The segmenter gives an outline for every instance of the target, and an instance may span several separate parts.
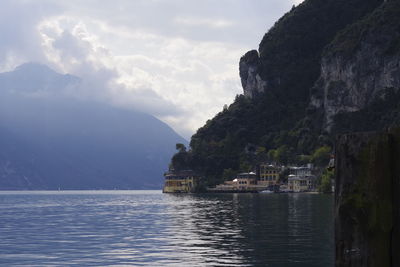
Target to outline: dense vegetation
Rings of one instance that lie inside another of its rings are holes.
[[[313,162],[321,166],[327,163],[332,145],[330,136],[321,135],[320,128],[312,126],[307,117],[307,106],[309,102],[309,91],[319,76],[321,56],[325,48],[343,28],[363,17],[381,4],[383,0],[308,0],[294,8],[280,19],[264,37],[259,46],[262,79],[268,82],[268,91],[252,99],[239,95],[232,104],[206,123],[191,139],[189,151],[180,151],[172,158],[172,165],[175,169],[184,168],[194,169],[208,177],[209,184],[215,184],[230,177],[232,173],[239,171],[247,171],[253,167],[255,163],[263,161],[278,162],[282,164]]]
[[[399,32],[400,22],[399,18],[400,10],[400,6],[399,1],[390,1],[380,8],[375,9],[372,13],[341,31],[329,45],[324,50],[324,55],[329,56],[339,55],[345,58],[353,56],[359,47],[361,42],[370,37],[374,38],[376,43],[375,45],[383,46],[383,50],[387,56],[397,53],[400,49],[400,30]]]
[[[382,98],[376,100],[370,105],[367,108],[354,112],[338,114],[335,118],[335,132],[339,133],[347,131],[352,132],[369,131],[373,131],[377,129],[382,129],[390,127],[399,126],[400,124],[400,95],[399,88],[388,88]]]

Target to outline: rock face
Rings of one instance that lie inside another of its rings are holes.
[[[314,96],[316,102],[309,111],[310,101],[310,90],[321,76],[321,59],[324,50],[342,30],[362,19],[383,4],[383,0],[306,0],[288,12],[274,24],[264,36],[257,50],[249,51],[240,59],[239,70],[245,96],[238,96],[232,104],[210,120],[192,136],[190,156],[187,161],[187,168],[206,174],[210,184],[217,184],[225,169],[238,170],[243,166],[240,161],[247,160],[246,146],[250,143],[268,150],[292,151],[287,155],[294,155],[292,161],[297,161],[297,155],[309,155],[319,147],[326,145],[333,146],[333,136],[322,131],[322,123],[325,117],[323,101]],[[324,84],[322,78],[321,83],[317,91],[324,95]],[[393,121],[392,113],[388,119],[389,123]],[[374,129],[383,128],[374,124]],[[398,117],[400,123],[400,107]],[[385,128],[389,124],[384,123]],[[355,120],[363,122],[366,120]]]
[[[382,0],[313,0],[305,1],[285,14],[264,36],[259,46],[258,52],[254,50],[248,52],[240,59],[240,74],[244,91],[244,95],[253,98],[261,92],[271,91],[284,105],[292,105],[307,104],[309,100],[309,90],[313,85],[320,75],[320,65],[322,51],[334,38],[338,32],[371,12],[383,2]]]
[[[384,4],[370,15],[343,31],[336,38],[325,50],[321,66],[321,75],[312,90],[310,107],[319,110],[324,114],[323,129],[330,132],[334,126],[336,114],[359,111],[369,106],[377,100],[385,100],[390,90],[397,94],[400,84],[400,30],[400,21],[398,17],[400,13],[400,1],[392,1]]]
[[[400,179],[399,175],[400,163],[399,157],[400,149],[400,130],[381,133],[367,133],[347,134],[338,137],[336,149],[335,233],[336,253],[336,266],[345,267],[400,266],[399,250],[400,238],[400,222],[399,218],[400,212],[399,198],[400,194]]]
[[[258,52],[255,50],[251,50],[244,55],[240,60],[239,67],[240,74],[242,86],[244,91],[244,95],[247,97],[252,98],[256,96],[261,93],[263,93],[267,84],[266,82],[262,80],[259,74],[260,72],[261,64]]]

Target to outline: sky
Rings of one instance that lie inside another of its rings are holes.
[[[102,102],[112,105],[141,111],[151,114],[170,125],[174,130],[187,139],[209,119],[222,110],[224,105],[232,103],[236,95],[242,93],[238,68],[239,58],[251,49],[257,49],[262,37],[275,22],[294,5],[300,4],[301,0],[93,0],[3,0],[0,12],[0,72],[10,71],[19,65],[28,62],[35,62],[45,64],[61,73],[67,73],[79,76],[82,80],[82,88],[74,93],[75,97]]]

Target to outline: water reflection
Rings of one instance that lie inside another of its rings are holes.
[[[176,225],[183,225],[183,229],[174,229],[173,231],[183,235],[187,230],[191,230],[193,240],[199,240],[213,250],[217,259],[231,259],[230,266],[238,265],[243,266],[333,266],[333,252],[332,197],[323,195],[307,195],[301,194],[279,195],[247,194],[227,194],[223,195],[207,195],[175,196],[176,206],[172,208],[171,214],[181,213]],[[215,260],[213,267],[222,262]]]
[[[166,266],[297,266],[333,266],[332,209],[332,197],[319,195],[232,194],[210,195],[167,195],[156,192],[112,192],[53,194],[0,194],[0,264],[5,265],[93,265]]]

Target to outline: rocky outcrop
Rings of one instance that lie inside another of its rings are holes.
[[[243,87],[244,95],[236,97],[234,102],[210,120],[193,135],[191,141],[191,158],[187,167],[206,174],[210,184],[217,184],[224,171],[228,169],[238,170],[242,164],[239,162],[247,158],[245,147],[250,142],[259,147],[264,147],[266,151],[278,149],[289,149],[294,161],[298,160],[297,155],[309,155],[319,147],[326,145],[332,146],[333,135],[321,131],[324,118],[324,101],[317,97],[317,92],[324,96],[324,80],[320,79],[320,85],[313,98],[314,102],[309,113],[305,112],[310,102],[310,90],[321,76],[321,60],[324,49],[331,43],[340,31],[362,19],[383,4],[383,0],[306,0],[294,7],[274,24],[263,37],[258,49],[246,53],[241,59],[239,64],[240,76]],[[394,117],[391,113],[387,121],[392,122]],[[376,130],[381,128],[374,124]],[[400,122],[400,107],[398,117]],[[385,121],[384,126],[388,125]]]
[[[324,113],[323,128],[330,133],[335,125],[335,118],[336,114],[359,111],[363,109],[380,99],[385,100],[388,90],[397,92],[400,87],[400,30],[400,21],[398,17],[400,13],[400,1],[387,2],[364,19],[354,24],[339,34],[336,38],[325,50],[321,66],[321,74],[312,91],[310,108],[319,110]]]
[[[362,18],[381,4],[384,0],[312,0],[305,1],[292,9],[281,18],[275,24],[264,36],[259,46],[258,52],[254,50],[248,52],[240,59],[240,73],[245,97],[253,97],[261,92],[270,92],[279,99],[283,106],[292,105],[304,105],[303,111],[309,100],[309,90],[313,85],[320,75],[320,65],[322,51],[334,38],[339,31]]]
[[[367,133],[347,134],[338,137],[336,144],[336,165],[335,222],[336,266],[345,267],[349,266],[356,267],[371,267],[400,266],[399,250],[400,240],[400,207],[399,203],[400,189],[400,178],[399,174],[400,164],[400,130],[379,133]]]
[[[247,97],[252,98],[256,96],[261,93],[263,93],[267,84],[265,80],[264,82],[259,75],[261,67],[261,64],[258,52],[256,50],[252,50],[248,52],[240,59],[239,68],[242,86],[244,91],[244,95]]]

